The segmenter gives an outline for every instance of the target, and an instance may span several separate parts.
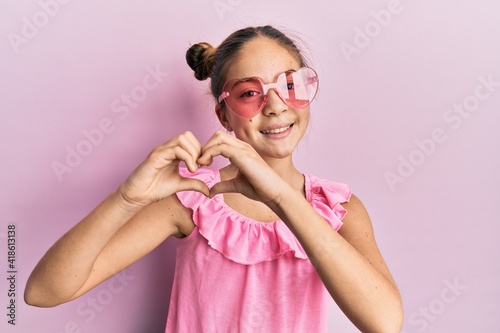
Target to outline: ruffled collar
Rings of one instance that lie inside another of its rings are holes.
[[[284,222],[280,220],[269,222],[260,222],[243,215],[233,209],[224,202],[223,195],[218,195],[211,199],[207,198],[203,195],[196,192],[181,192],[185,195],[178,195],[185,206],[193,209],[193,220],[200,234],[206,239],[211,247],[229,259],[241,264],[255,264],[276,259],[286,254],[290,254],[300,259],[308,258],[303,248],[294,235]],[[348,201],[351,193],[347,185],[320,179],[315,176],[304,174],[306,199],[317,212],[337,231],[342,225],[341,220],[347,212],[340,204]],[[190,175],[202,180],[210,187],[220,181],[220,174],[218,169],[200,169],[196,174]],[[185,177],[190,173],[186,172]]]

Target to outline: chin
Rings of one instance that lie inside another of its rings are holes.
[[[263,158],[282,159],[290,158],[295,150],[295,146],[294,149],[289,149],[285,148],[275,149],[271,151],[267,150],[263,151],[258,151],[258,152]]]

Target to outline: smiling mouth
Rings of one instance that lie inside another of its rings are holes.
[[[293,124],[285,127],[270,130],[266,130],[260,131],[260,133],[265,134],[278,134],[284,132],[290,128],[291,128]]]

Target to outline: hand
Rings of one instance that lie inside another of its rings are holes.
[[[222,181],[214,185],[210,190],[210,198],[220,193],[233,192],[240,193],[251,199],[260,201],[266,204],[274,204],[279,203],[282,191],[280,184],[286,184],[283,180],[262,158],[254,149],[251,145],[228,134],[218,131],[211,137],[202,149],[201,157],[196,161],[200,165],[207,166],[211,164],[215,156],[223,156],[229,159],[232,165],[239,169],[235,178],[227,181]]]
[[[185,163],[189,171],[194,172],[198,169],[197,160],[201,153],[201,145],[194,135],[190,132],[186,132],[175,137],[155,148],[149,155],[131,174],[124,183],[120,186],[119,190],[123,198],[130,204],[138,206],[145,206],[153,202],[158,201],[175,193],[181,191],[192,190],[200,192],[208,196],[209,190],[205,183],[197,179],[187,178],[182,177],[179,173],[179,165],[182,160]]]

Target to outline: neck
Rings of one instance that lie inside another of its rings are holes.
[[[267,158],[263,158],[268,165],[279,175],[287,182],[293,187],[299,190],[303,191],[304,181],[303,176],[301,172],[297,170],[293,162],[291,157],[282,159]],[[226,174],[227,179],[234,178],[237,172],[237,168],[231,164],[227,165],[229,166],[224,167],[221,171]]]
[[[303,175],[298,171],[293,163],[291,156],[288,158],[281,159],[263,158],[269,166],[285,180],[290,183],[291,183],[298,177]]]

